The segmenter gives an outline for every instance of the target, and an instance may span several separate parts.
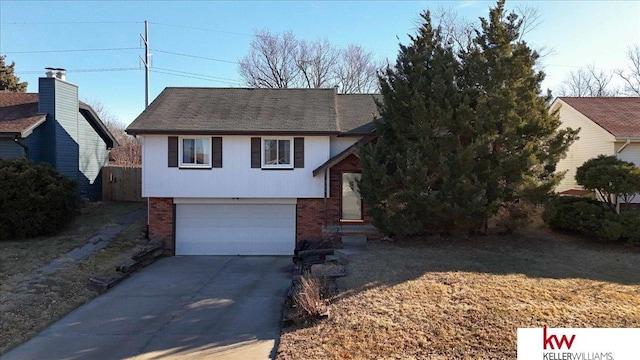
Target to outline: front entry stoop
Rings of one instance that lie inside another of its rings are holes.
[[[343,248],[341,249],[336,249],[334,253],[335,255],[344,260],[348,260],[348,257],[355,254],[362,253],[368,251],[367,239],[366,235],[361,234],[353,235],[345,235],[341,237]]]

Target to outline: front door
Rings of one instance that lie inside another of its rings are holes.
[[[361,173],[350,173],[346,172],[342,174],[342,198],[341,217],[341,221],[362,221],[362,202],[357,183],[361,177]]]

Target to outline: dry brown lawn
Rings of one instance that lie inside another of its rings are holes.
[[[330,318],[305,327],[287,328],[283,331],[278,353],[279,359],[516,359],[516,329],[520,327],[640,327],[640,250],[626,246],[596,244],[537,228],[528,231],[527,235],[445,239],[435,238],[394,243],[371,243],[369,252],[353,256],[348,266],[348,275],[338,283],[342,291],[332,302]]]
[[[98,289],[90,285],[89,277],[108,277],[116,275],[116,267],[122,264],[147,243],[139,234],[146,222],[144,217],[124,230],[105,248],[84,260],[68,264],[65,268],[49,273],[39,273],[37,269],[48,264],[56,258],[83,244],[104,226],[114,226],[114,220],[120,216],[144,207],[143,203],[92,203],[82,209],[81,215],[66,229],[58,235],[25,240],[0,242],[0,355],[33,336],[50,324],[77,307],[99,294]]]

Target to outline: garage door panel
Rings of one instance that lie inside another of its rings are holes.
[[[193,204],[177,204],[176,209],[176,254],[181,255],[291,255],[295,245],[295,205],[271,204],[215,205]]]

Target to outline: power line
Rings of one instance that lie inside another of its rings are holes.
[[[235,79],[214,76],[171,69],[165,68],[158,68],[152,67],[149,71],[158,73],[176,76],[185,77],[216,82],[225,83],[234,83],[240,85],[244,84],[243,83]],[[68,69],[66,73],[91,72],[108,72],[131,71],[140,71],[140,68],[131,67],[129,68],[104,68],[82,69]],[[39,74],[43,72],[39,70],[32,70],[28,71],[17,71],[16,74]]]
[[[148,22],[151,24],[168,26],[181,28],[197,30],[205,31],[222,33],[235,35],[246,36],[252,37],[254,35],[251,34],[235,32],[219,30],[207,28],[194,27],[181,25],[165,23],[161,23],[153,22]]]
[[[151,68],[150,71],[156,73],[164,74],[169,75],[180,77],[197,79],[202,80],[221,83],[229,83],[229,81],[216,80],[214,79],[207,78],[196,76],[178,74],[170,72],[162,71]],[[236,82],[234,83],[239,85],[242,83]]]
[[[151,49],[152,52],[163,53],[181,56],[195,58],[213,61],[228,63],[233,64],[240,64],[236,61],[234,61],[219,59],[206,57],[195,55],[181,53],[162,50],[155,49]]]
[[[49,24],[136,24],[143,23],[143,21],[39,21],[35,22],[3,22],[2,25],[28,25]]]
[[[165,68],[155,67],[152,68],[152,69],[168,71],[177,73],[182,74],[199,76],[214,79],[222,80],[235,83],[242,84],[236,79],[235,79],[220,77],[202,74],[189,72]]]
[[[82,72],[103,72],[124,71],[128,71],[141,70],[140,68],[134,67],[130,67],[128,68],[105,68],[83,69],[67,69],[66,71],[67,73]],[[17,71],[14,73],[19,74],[38,74],[42,73],[42,70],[31,70],[29,71]]]
[[[86,52],[105,51],[109,51],[132,50],[141,50],[137,47],[129,47],[127,48],[123,47],[121,48],[108,48],[86,49],[72,49],[50,50],[37,50],[23,51],[3,52],[6,54],[19,54],[40,53],[52,53],[75,52]]]
[[[175,24],[165,23],[161,23],[153,22],[149,21],[150,24],[160,25],[180,28],[196,30],[212,32],[228,34],[250,37],[258,36],[262,37],[266,36],[262,34],[252,34],[237,32],[228,31],[206,28],[187,26]],[[280,35],[279,33],[269,34],[268,38],[273,39],[278,39]],[[362,49],[376,50],[386,52],[392,51],[388,49],[372,48],[364,48]],[[333,44],[337,47],[342,48],[348,48],[349,44]],[[394,49],[393,51],[398,51]]]

